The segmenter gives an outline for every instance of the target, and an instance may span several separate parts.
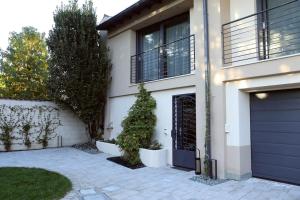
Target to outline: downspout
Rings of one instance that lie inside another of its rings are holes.
[[[204,167],[206,175],[209,176],[211,171],[211,166],[210,162],[211,158],[211,99],[210,80],[210,76],[211,74],[210,69],[210,65],[209,44],[209,35],[208,14],[208,0],[203,0],[203,9],[204,29],[204,51],[205,71],[205,111],[206,119],[205,140],[205,150]]]

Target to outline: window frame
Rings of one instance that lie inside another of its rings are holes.
[[[176,16],[162,21],[151,25],[136,31],[136,55],[138,55],[144,53],[143,48],[143,39],[144,35],[146,35],[156,31],[159,31],[159,44],[158,48],[163,46],[166,45],[166,30],[167,28],[187,21],[190,26],[190,17],[189,12],[184,13]],[[167,69],[167,63],[159,63],[159,71],[160,71],[158,79],[154,79],[156,80],[165,79],[163,78],[168,78]],[[150,81],[151,80],[143,80],[142,75],[142,64],[139,60],[137,63],[136,74],[136,79],[138,83]],[[159,52],[159,56],[163,56],[164,57],[166,56],[165,52]],[[189,28],[189,36],[190,34],[190,27]]]

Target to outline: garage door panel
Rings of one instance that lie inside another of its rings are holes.
[[[269,165],[275,165],[280,167],[291,168],[292,168],[300,170],[300,157],[289,156],[285,156],[276,154],[274,154],[256,153],[256,156],[252,158],[254,163],[264,165],[262,164]]]
[[[296,184],[300,184],[300,170],[292,168],[288,168],[277,166],[268,165],[260,164],[256,164],[252,166],[253,174],[253,176],[270,179],[282,181]]]
[[[298,122],[260,122],[255,120],[251,120],[251,131],[256,131],[254,132],[260,131],[279,132],[300,133],[300,123]]]
[[[266,111],[258,111],[251,113],[251,116],[253,116],[253,120],[256,121],[260,121],[279,122],[300,122],[300,117],[299,119],[300,114],[300,110],[270,110]]]
[[[268,99],[256,101],[257,102],[253,103],[255,106],[255,108],[251,111],[257,112],[255,111],[273,110],[277,110],[300,109],[300,98],[298,99],[289,99],[285,100],[269,101]]]
[[[251,139],[252,172],[254,176],[288,182],[298,184],[300,184],[300,90],[288,90],[284,91],[267,92],[263,99],[257,98],[260,96],[252,93],[250,97]]]
[[[267,143],[253,143],[252,146],[252,152],[257,153],[276,154],[281,155],[292,156],[296,156],[300,157],[300,147],[297,145],[276,144]]]
[[[300,146],[300,144],[299,133],[277,132],[279,131],[274,132],[268,131],[252,131],[253,138],[252,142],[254,143],[252,144],[259,143],[264,143],[279,144],[296,145]]]

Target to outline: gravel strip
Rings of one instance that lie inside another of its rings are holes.
[[[206,176],[202,175],[198,175],[200,176],[195,176],[190,179],[190,180],[201,183],[211,186],[217,185],[223,183],[227,182],[229,180],[225,179],[211,179]]]
[[[71,146],[74,148],[85,152],[91,154],[98,154],[100,153],[96,146],[97,145],[95,145],[91,143],[86,143],[82,144],[78,144]]]

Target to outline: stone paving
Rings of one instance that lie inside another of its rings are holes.
[[[62,148],[60,149],[53,149],[4,153],[0,153],[0,166],[18,166],[43,168],[61,173],[71,179],[73,183],[73,190],[63,199],[68,200],[108,200],[106,199],[118,200],[216,200],[300,200],[300,187],[286,184],[253,178],[243,181],[230,181],[214,186],[210,186],[189,180],[195,173],[180,171],[175,169],[167,168],[153,169],[155,168],[144,168],[133,170],[123,167],[106,160],[108,155],[103,153],[99,154],[89,154],[73,148]]]

